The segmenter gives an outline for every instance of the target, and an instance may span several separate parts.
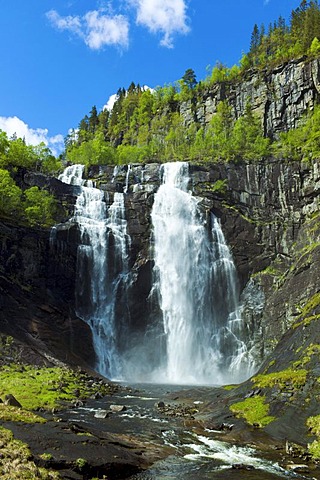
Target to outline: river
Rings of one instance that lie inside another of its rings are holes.
[[[66,411],[62,416],[82,427],[85,431],[99,430],[136,440],[147,449],[158,447],[161,458],[145,471],[126,478],[133,480],[164,480],[171,479],[196,480],[205,479],[216,480],[249,479],[269,480],[283,478],[311,478],[284,469],[278,462],[281,455],[270,446],[262,450],[252,445],[236,445],[226,441],[224,431],[206,429],[195,419],[192,410],[197,414],[208,400],[213,387],[193,387],[149,384],[137,384],[120,391],[111,397],[89,401],[86,405]],[[111,413],[112,405],[125,406],[124,411]],[[103,415],[108,411],[107,418],[96,418]],[[165,403],[165,408],[159,408],[161,402]]]

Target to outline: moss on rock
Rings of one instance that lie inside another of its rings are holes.
[[[269,415],[269,406],[266,402],[266,397],[258,395],[257,396],[245,399],[244,401],[238,402],[230,406],[230,410],[237,416],[246,420],[246,422],[252,425],[260,427],[264,427],[270,423],[275,420],[275,417]]]

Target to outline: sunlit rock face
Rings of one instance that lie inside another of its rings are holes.
[[[231,108],[232,115],[236,120],[243,115],[248,102],[255,113],[261,120],[265,135],[271,138],[276,138],[280,132],[297,127],[303,115],[310,111],[319,102],[320,94],[320,59],[309,60],[303,57],[281,65],[273,70],[263,71],[250,70],[240,82],[223,82],[207,88],[199,98],[195,104],[191,101],[183,102],[180,106],[180,111],[188,125],[195,121],[203,125],[208,124],[215,113],[219,102],[226,100]]]

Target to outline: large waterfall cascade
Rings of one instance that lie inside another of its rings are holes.
[[[174,162],[162,165],[163,181],[155,197],[152,213],[152,219],[154,234],[155,286],[160,302],[165,339],[165,361],[157,375],[174,383],[188,382],[193,383],[223,383],[233,381],[241,381],[249,375],[251,362],[245,343],[241,339],[245,327],[242,322],[236,269],[229,249],[225,241],[218,219],[212,215],[208,226],[199,206],[199,200],[188,192],[189,177],[187,163]]]
[[[216,384],[242,381],[252,373],[252,362],[245,340],[248,334],[241,316],[236,269],[217,218],[212,215],[207,218],[199,205],[200,201],[188,191],[189,179],[188,164],[183,162],[166,163],[161,167],[162,183],[155,195],[151,218],[153,228],[152,243],[154,262],[153,276],[154,280],[150,296],[159,306],[160,314],[145,327],[145,331],[136,336],[126,323],[127,319],[117,317],[117,301],[127,302],[124,293],[129,285],[128,254],[130,239],[127,234],[127,222],[125,216],[124,196],[128,193],[130,166],[127,170],[124,193],[115,193],[113,203],[107,210],[103,192],[93,187],[92,182],[82,180],[83,165],[69,166],[59,178],[66,183],[80,186],[80,193],[76,203],[75,216],[70,220],[78,223],[81,235],[81,242],[78,248],[76,298],[77,314],[90,325],[97,357],[96,370],[112,379],[169,383]]]
[[[63,174],[59,176],[60,180],[69,184],[81,186],[81,191],[76,202],[74,217],[70,220],[77,223],[80,229],[81,241],[78,249],[77,262],[76,307],[77,315],[90,325],[93,336],[93,341],[97,359],[96,369],[102,374],[114,378],[119,378],[121,370],[121,359],[118,354],[115,318],[116,299],[120,289],[126,281],[128,270],[128,256],[129,238],[127,234],[127,223],[125,217],[124,194],[115,192],[112,205],[107,210],[103,192],[93,186],[92,182],[83,180],[83,165],[73,165],[66,168]],[[112,243],[112,257],[108,254]]]

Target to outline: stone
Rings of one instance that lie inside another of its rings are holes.
[[[292,471],[296,473],[310,473],[310,469],[309,469],[308,465],[302,464],[288,464],[287,466],[286,464],[286,469]]]
[[[109,416],[109,412],[106,410],[100,409],[96,411],[94,415],[95,418],[104,419],[108,417]]]
[[[111,412],[113,412],[118,413],[123,412],[127,410],[127,407],[123,405],[119,405],[113,404],[115,405],[110,405],[110,407],[109,407]]]
[[[22,408],[22,406],[18,400],[11,394],[6,394],[4,398],[4,404],[7,405],[13,406],[15,407]]]
[[[255,470],[255,467],[252,465],[251,465],[240,463],[236,464],[234,464],[232,465],[232,469],[241,470]]]

